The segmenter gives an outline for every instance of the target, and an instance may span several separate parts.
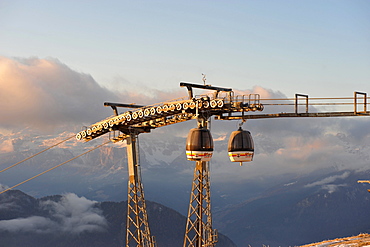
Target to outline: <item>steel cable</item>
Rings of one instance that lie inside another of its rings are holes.
[[[4,172],[5,171],[22,163],[42,153],[50,149],[63,143],[64,142],[65,142],[74,137],[74,135],[70,137],[51,146],[31,156],[10,166],[0,171],[0,173]]]
[[[103,143],[83,153],[68,160],[47,170],[36,175],[24,181],[6,189],[0,192],[0,194],[2,194],[23,184],[40,176],[61,166],[67,163],[88,153],[105,145],[110,142],[110,140],[108,141]]]

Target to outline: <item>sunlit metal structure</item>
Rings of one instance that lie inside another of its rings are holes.
[[[223,113],[230,114],[238,112],[259,111],[263,110],[263,106],[259,101],[259,95],[255,94],[234,97],[232,89],[182,82],[179,86],[187,88],[189,97],[173,100],[154,105],[146,106],[130,104],[112,103],[104,103],[104,105],[112,107],[115,115],[97,123],[76,134],[78,140],[90,141],[109,132],[110,139],[114,142],[126,140],[127,144],[129,178],[128,185],[128,207],[126,237],[126,246],[154,246],[153,236],[151,236],[145,204],[144,194],[140,177],[140,166],[138,162],[138,153],[135,140],[140,133],[147,133],[156,128],[195,119],[197,119],[201,133],[209,133],[207,126],[210,117],[215,115],[220,117]],[[186,231],[184,241],[184,246],[213,246],[217,240],[217,234],[212,228],[212,223],[210,199],[210,187],[209,162],[202,159],[195,158],[196,162],[192,187]],[[212,91],[212,93],[198,96],[194,95],[193,88]],[[131,108],[132,109],[119,115],[117,107]],[[209,154],[201,153],[209,158],[205,159],[210,160]]]
[[[303,94],[296,94],[295,98],[271,99],[261,99],[259,94],[234,95],[233,89],[181,82],[179,86],[188,88],[188,97],[146,106],[142,105],[114,103],[104,103],[104,105],[112,107],[115,115],[89,126],[75,135],[78,140],[89,141],[108,133],[112,142],[127,140],[127,146],[129,179],[128,184],[128,207],[126,237],[126,246],[155,246],[155,239],[151,235],[147,215],[138,159],[138,149],[136,141],[140,133],[148,133],[153,129],[182,122],[197,119],[199,129],[208,129],[208,123],[213,115],[215,120],[238,120],[274,118],[311,117],[369,116],[370,112],[367,109],[367,93],[355,92],[354,97],[338,98],[311,98]],[[212,228],[210,185],[209,154],[206,160],[196,157],[191,152],[190,156],[194,158],[195,164],[184,242],[184,246],[202,247],[214,246],[217,241],[217,231]],[[352,111],[341,111],[321,112],[315,109],[313,113],[309,111],[312,106],[346,107],[352,105]],[[252,138],[244,136],[245,140],[249,138],[249,147],[243,147],[242,151],[248,152],[250,156],[244,162],[251,161],[254,150]],[[283,111],[278,113],[275,107],[289,107],[294,106],[294,112]],[[193,89],[207,90],[205,94],[195,95]],[[119,107],[130,108],[119,115],[117,108]],[[271,107],[270,113],[258,113],[266,107]],[[333,100],[343,100],[343,102],[333,102]],[[251,133],[242,132],[247,136]],[[304,112],[299,110],[304,107]]]
[[[370,184],[370,180],[359,180],[356,182],[361,183],[366,183]],[[370,192],[370,189],[367,189],[368,192]]]
[[[183,246],[208,246],[214,246],[217,241],[217,231],[213,230],[212,225],[211,203],[210,180],[210,175],[209,162],[212,156],[213,148],[213,140],[209,130],[206,118],[198,117],[198,128],[190,130],[186,144],[187,159],[196,162],[194,170],[188,213]]]
[[[150,247],[155,246],[155,239],[151,234],[148,221],[148,217],[146,209],[146,203],[145,203],[143,186],[141,182],[141,175],[139,163],[137,140],[137,135],[134,131],[130,133],[126,139],[127,145],[128,169],[128,173],[129,177],[128,182],[128,196],[127,211],[126,234],[126,246],[148,246]]]

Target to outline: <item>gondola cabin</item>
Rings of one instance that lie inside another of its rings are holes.
[[[254,150],[254,143],[250,132],[242,129],[243,128],[240,128],[236,131],[232,132],[229,139],[228,146],[228,153],[229,157],[232,162],[249,162],[253,160]]]
[[[211,158],[213,153],[213,140],[211,134],[209,130],[205,128],[195,128],[190,130],[187,138],[186,145],[186,151],[187,159],[193,161],[210,161]]]

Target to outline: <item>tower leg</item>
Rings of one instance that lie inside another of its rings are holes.
[[[128,181],[128,193],[127,216],[126,239],[126,247],[151,247],[155,246],[152,236],[151,236],[148,222],[148,218],[146,209],[146,205],[144,197],[143,187],[141,181],[140,167],[138,160],[137,135],[132,134],[126,139],[127,143],[128,169],[129,178]]]
[[[184,243],[183,247],[213,247],[217,241],[217,235],[214,230],[213,232],[212,225],[211,207],[210,200],[210,190],[209,167],[209,163],[207,162],[197,161],[194,171],[194,176],[192,185],[192,189],[190,197],[190,201],[187,221],[185,233]]]

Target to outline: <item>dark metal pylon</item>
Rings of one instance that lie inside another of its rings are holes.
[[[143,188],[141,181],[141,176],[138,156],[137,139],[137,134],[129,134],[126,140],[127,142],[128,170],[129,175],[128,184],[128,193],[127,216],[126,239],[126,247],[154,247],[155,243],[154,239],[151,235],[149,227]]]

